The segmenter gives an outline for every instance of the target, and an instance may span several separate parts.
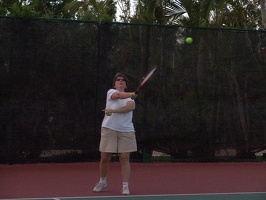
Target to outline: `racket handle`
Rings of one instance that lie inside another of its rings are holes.
[[[140,90],[140,87],[138,87],[135,91],[136,96],[139,92]]]

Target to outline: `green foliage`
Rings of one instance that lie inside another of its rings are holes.
[[[19,17],[22,18],[29,19],[38,17],[43,18],[69,18],[69,17],[68,13],[63,10],[64,5],[73,0],[60,0],[62,1],[54,0],[28,0],[18,1],[14,0],[12,1],[1,1],[0,4],[0,14],[3,16]]]
[[[113,0],[109,0],[103,1],[104,0],[99,1],[95,0],[90,0],[88,1],[81,2],[73,1],[68,3],[64,8],[64,10],[68,12],[72,15],[72,19],[85,20],[103,22],[112,22],[115,18],[116,10],[115,3]]]
[[[37,15],[37,13],[28,6],[22,6],[19,2],[19,4],[17,3],[13,3],[15,4],[11,5],[10,10],[10,16],[13,17],[18,17],[26,19],[30,19],[36,17]]]
[[[136,5],[135,13],[130,16],[120,16],[121,19],[126,19],[126,22],[132,23],[169,25],[176,24],[188,26],[198,26],[203,27],[252,29],[263,29],[259,4],[259,0],[250,1],[244,0],[237,1],[233,0],[224,0],[220,1],[214,0],[193,0],[189,1],[185,0],[140,0],[135,1]],[[0,15],[5,16],[19,17],[28,19],[37,17],[50,19],[53,18],[60,18],[78,20],[87,20],[103,22],[111,22],[115,21],[118,3],[119,0],[89,0],[85,1],[67,0],[24,0],[20,1],[16,0],[2,0],[0,3]],[[123,9],[129,9],[129,12],[124,11],[121,15],[128,15],[130,12],[130,8],[125,1],[126,6]]]

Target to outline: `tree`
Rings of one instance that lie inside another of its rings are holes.
[[[179,2],[180,1],[170,0],[140,0],[136,1],[136,9],[135,14],[132,18],[132,22],[134,23],[134,22],[146,24],[156,24],[165,25],[170,23],[168,22],[177,18],[181,15],[185,13],[185,9],[184,8]]]
[[[99,0],[101,1],[93,0],[88,0],[86,1],[72,1],[65,6],[64,9],[65,10],[69,13],[71,13],[72,19],[97,21],[101,23],[102,22],[111,22],[115,19],[116,9],[115,2],[112,0]]]
[[[261,11],[262,21],[262,23],[265,30],[266,28],[266,1],[264,0],[260,0]]]
[[[64,18],[66,19],[71,17],[68,12],[67,12],[63,9],[65,5],[72,1],[73,0],[60,0],[62,1],[54,0],[31,0],[31,3],[28,5],[32,7],[32,11],[33,10],[38,13],[38,17],[46,18],[50,19],[55,18]]]
[[[0,14],[6,16],[18,17],[25,18],[34,18],[38,17],[45,18],[69,18],[68,13],[64,12],[63,8],[65,4],[71,1],[72,0],[64,0],[60,1],[54,0],[7,0],[9,1],[4,0],[0,2]]]
[[[122,22],[128,23],[130,22],[131,14],[131,4],[130,0],[118,0],[117,2],[117,6],[120,8],[121,12],[122,13],[118,15],[120,16],[118,16]]]
[[[171,19],[172,21],[171,23],[179,24],[189,26],[214,27],[217,28],[230,28],[253,29],[258,29],[262,28],[260,16],[261,16],[259,7],[260,7],[258,0],[243,0],[239,1],[231,0],[224,0],[220,1],[216,0],[204,0],[200,1],[194,0],[190,1],[182,0],[177,1],[172,1],[171,4],[176,4],[181,6],[186,10],[186,15],[178,16],[177,17],[173,14]],[[174,12],[174,6],[169,6]],[[265,0],[263,0],[260,3],[262,8],[263,1]],[[263,9],[260,10],[263,11]]]

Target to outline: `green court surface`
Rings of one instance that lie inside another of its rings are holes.
[[[111,196],[89,197],[68,197],[46,198],[40,198],[16,199],[19,200],[93,200],[91,199],[100,200],[137,200],[135,199],[142,200],[170,200],[174,199],[181,200],[266,200],[266,192],[262,192],[260,193],[240,193],[218,194],[186,194],[158,195],[146,195],[118,196]]]

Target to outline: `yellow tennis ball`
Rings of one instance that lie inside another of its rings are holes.
[[[193,40],[191,37],[187,37],[186,39],[186,43],[190,44],[191,42],[192,44]]]
[[[110,113],[107,113],[107,116],[111,116],[112,115],[111,111]]]

